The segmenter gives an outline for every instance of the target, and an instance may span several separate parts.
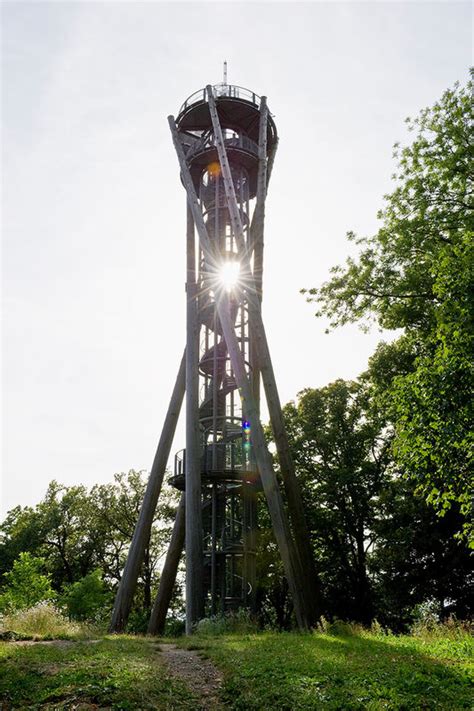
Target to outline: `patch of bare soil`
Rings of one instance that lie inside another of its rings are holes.
[[[170,674],[184,682],[188,687],[199,699],[202,711],[217,711],[224,708],[219,699],[219,694],[223,684],[223,676],[210,660],[203,658],[197,651],[182,649],[171,643],[160,643],[157,648],[162,652],[164,660]]]
[[[71,640],[15,640],[10,643],[16,646],[24,646],[41,645],[63,647],[69,647],[75,644],[75,642]]]
[[[100,706],[91,702],[85,701],[76,701],[73,699],[65,699],[63,700],[57,700],[54,704],[47,703],[40,706],[41,711],[112,711],[112,706]]]
[[[101,642],[102,640],[98,639],[70,640],[55,639],[51,640],[12,640],[10,643],[16,646],[44,645],[62,647],[69,647],[79,642],[83,644],[96,644]]]

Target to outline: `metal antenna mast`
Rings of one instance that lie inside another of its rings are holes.
[[[278,140],[275,124],[265,99],[244,88],[227,85],[227,61],[223,61],[224,83],[200,90],[187,99],[176,117],[168,118],[187,200],[186,347],[114,608],[110,631],[123,631],[129,614],[184,392],[186,396],[186,448],[176,455],[172,484],[183,493],[148,630],[152,634],[162,632],[183,547],[186,551],[186,629],[189,634],[202,616],[255,605],[257,512],[260,492],[264,494],[294,604],[298,625],[304,629],[315,623],[318,614],[317,581],[301,495],[288,444],[272,363],[261,314],[265,201]],[[260,382],[264,386],[287,502],[285,506],[260,422]]]

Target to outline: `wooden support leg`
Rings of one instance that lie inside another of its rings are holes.
[[[143,502],[135,529],[127,559],[115,600],[109,631],[117,633],[124,631],[131,608],[136,586],[146,547],[148,543],[157,503],[160,493],[174,435],[185,391],[185,352],[183,356],[169,405],[160,439],[151,470]]]
[[[182,494],[177,511],[172,534],[164,566],[161,574],[158,592],[151,614],[148,626],[147,633],[151,635],[158,635],[163,633],[167,614],[176,578],[178,567],[184,544],[185,534],[185,494]]]

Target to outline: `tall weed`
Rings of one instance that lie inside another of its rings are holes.
[[[227,612],[225,615],[218,615],[200,620],[197,624],[195,630],[198,635],[203,636],[212,636],[233,633],[248,634],[258,632],[258,626],[248,610],[244,609],[239,610]]]
[[[441,639],[456,640],[463,640],[467,638],[472,638],[474,631],[474,622],[467,620],[457,620],[454,616],[450,616],[448,619],[442,622],[435,622],[431,620],[427,622],[420,620],[415,621],[410,630],[412,636],[428,641]]]
[[[70,621],[54,604],[49,601],[42,601],[27,609],[23,610],[17,610],[6,614],[0,617],[0,628],[3,633],[10,632],[28,637],[39,638],[60,638],[81,636],[85,632],[83,627],[77,623]]]

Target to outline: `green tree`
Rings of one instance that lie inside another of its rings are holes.
[[[64,584],[70,584],[86,575],[96,567],[102,541],[99,527],[94,517],[87,490],[84,486],[65,487],[53,480],[49,485],[42,501],[34,507],[17,507],[8,513],[5,520],[0,527],[0,568],[4,572],[10,569],[16,556],[22,551],[28,551],[34,555],[43,558],[47,572],[51,577],[54,589],[59,591]]]
[[[115,585],[119,582],[144,496],[146,485],[145,473],[132,470],[127,473],[115,474],[113,484],[94,486],[90,493],[90,500],[94,510],[94,518],[100,532],[101,544],[98,557],[98,563],[105,577]],[[174,519],[177,497],[171,490],[164,488],[155,512],[154,523],[150,538],[145,549],[144,559],[138,582],[136,600],[146,611],[151,608],[153,593],[158,583],[158,564],[166,549],[171,533],[171,527]]]
[[[405,631],[412,622],[416,606],[434,599],[443,618],[454,615],[459,619],[468,619],[473,613],[472,589],[473,579],[471,554],[467,547],[454,537],[462,519],[458,505],[454,504],[444,517],[437,516],[432,508],[422,498],[413,495],[412,482],[402,477],[393,477],[382,490],[378,505],[378,517],[374,523],[375,541],[368,563],[375,603],[375,613],[378,620],[385,626],[397,631]]]
[[[459,504],[455,502],[444,517],[438,517],[422,498],[414,495],[414,481],[402,476],[391,447],[393,430],[388,419],[390,386],[394,378],[412,369],[412,355],[403,338],[393,343],[380,345],[370,361],[368,370],[355,382],[337,381],[323,388],[302,390],[296,403],[289,403],[284,409],[289,438],[301,486],[323,593],[324,615],[368,623],[372,617],[400,632],[412,622],[414,607],[434,597],[444,618],[452,613],[463,619],[472,613],[471,589],[473,577],[469,551],[454,535],[462,520]],[[261,545],[267,577],[261,609],[268,620],[275,619],[280,626],[287,626],[291,620],[287,591],[281,582],[282,572],[278,568],[278,556],[273,551],[271,530],[264,517]]]
[[[347,619],[369,622],[373,618],[374,602],[368,568],[368,559],[375,542],[375,521],[378,515],[378,503],[380,495],[390,475],[389,438],[376,411],[372,409],[366,385],[360,382],[349,382],[338,380],[323,388],[305,390],[300,393],[297,404],[291,403],[285,406],[284,414],[294,459],[303,491],[325,602],[326,613]]]
[[[71,584],[66,586],[60,598],[60,602],[66,607],[70,617],[77,620],[93,620],[99,613],[104,613],[104,609],[110,605],[111,601],[111,594],[103,580],[101,569],[96,569],[77,582]]]
[[[0,571],[7,572],[21,551],[27,551],[44,559],[45,568],[52,580],[53,587],[58,593],[64,588],[84,579],[96,569],[100,569],[104,581],[109,590],[113,590],[119,582],[143,497],[146,483],[145,473],[132,470],[127,473],[115,474],[114,483],[94,486],[89,492],[84,486],[66,487],[55,481],[50,482],[44,499],[34,508],[17,507],[8,513],[6,519],[0,527]],[[170,534],[176,498],[170,491],[166,496],[164,491],[155,514],[155,523],[146,551],[137,590],[136,605],[140,610],[149,610],[158,579],[158,563],[165,550]]]
[[[43,574],[44,560],[40,558],[36,558],[27,552],[22,552],[13,564],[12,570],[4,574],[5,585],[4,590],[0,595],[0,612],[28,609],[40,601],[53,599],[54,595],[50,578]]]
[[[42,533],[39,520],[33,508],[17,506],[8,512],[4,520],[0,526],[0,578],[12,568],[14,562],[19,556],[21,552],[29,552],[33,554],[39,554],[43,541]]]
[[[34,507],[17,507],[9,512],[0,527],[0,568],[4,572],[10,569],[14,560],[21,551],[27,551],[44,559],[47,572],[51,575],[54,588],[59,591],[64,583],[71,583],[81,578],[96,567],[97,559],[102,542],[100,528],[97,524],[87,489],[83,486],[66,487],[53,480],[49,485],[42,501]]]
[[[392,379],[389,396],[390,416],[394,426],[394,450],[398,464],[416,484],[418,492],[442,515],[457,501],[467,522],[471,508],[473,441],[472,426],[473,283],[472,119],[472,81],[463,88],[456,84],[433,107],[425,109],[416,120],[407,119],[409,129],[417,134],[413,143],[403,148],[395,145],[395,156],[398,160],[395,191],[385,197],[385,206],[379,214],[382,225],[375,235],[365,238],[348,235],[360,248],[359,257],[348,259],[345,265],[333,268],[331,279],[320,287],[309,290],[308,300],[319,303],[318,315],[328,316],[332,327],[358,321],[368,326],[372,320],[385,329],[404,329],[403,348],[410,350],[411,369]]]
[[[41,551],[45,558],[57,590],[65,583],[70,584],[86,575],[96,567],[98,554],[102,544],[101,533],[86,489],[83,485],[66,487],[53,480],[49,485],[44,499],[37,506],[35,511],[39,520],[42,533],[43,543]]]

